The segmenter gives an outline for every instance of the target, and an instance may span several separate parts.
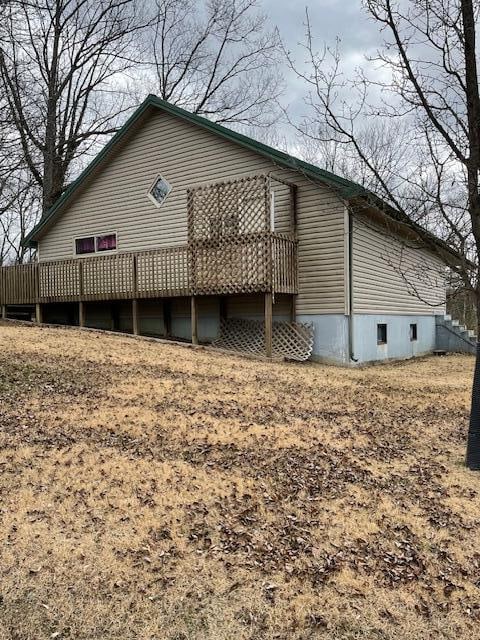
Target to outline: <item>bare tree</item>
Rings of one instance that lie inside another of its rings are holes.
[[[0,33],[0,85],[5,98],[7,117],[12,127],[10,137],[21,151],[22,162],[42,192],[42,211],[46,212],[63,191],[75,162],[101,136],[111,134],[116,130],[119,116],[132,106],[128,94],[119,88],[125,85],[128,71],[135,62],[136,35],[146,24],[140,15],[141,3],[131,0],[12,0],[4,5]]]
[[[362,70],[350,81],[343,76],[338,48],[316,50],[307,12],[305,48],[308,60],[307,66],[299,67],[287,51],[290,65],[308,86],[307,102],[311,115],[296,126],[299,132],[313,141],[347,147],[361,164],[370,183],[389,206],[393,206],[401,220],[421,233],[418,223],[434,229],[462,258],[452,267],[453,279],[466,292],[474,297],[480,321],[480,196],[479,189],[480,153],[480,101],[478,81],[475,24],[479,9],[478,0],[363,0],[364,8],[386,36],[383,47],[370,62],[376,65],[376,76],[371,80]],[[408,155],[395,162],[385,154],[385,145],[373,151],[362,131],[368,121],[373,119],[395,125],[404,137],[402,147]],[[472,469],[480,469],[480,346],[479,342],[472,398],[472,406],[466,463]],[[382,95],[382,101],[370,104],[371,89]],[[425,233],[422,239],[433,252],[439,251]]]
[[[9,118],[5,100],[0,100],[0,265],[15,262],[22,262],[29,252],[20,246],[21,241],[25,236],[26,232],[34,223],[39,214],[38,204],[41,199],[29,172],[25,170],[22,155],[17,146],[12,124]]]
[[[275,104],[281,85],[278,69],[279,40],[275,31],[268,31],[265,16],[258,11],[256,0],[208,0],[204,3],[193,0],[154,0],[156,11],[156,25],[151,34],[150,43],[153,59],[156,91],[161,98],[222,123],[235,123],[243,125],[270,124],[274,116]]]
[[[476,312],[475,298],[473,294],[464,290],[455,290],[455,288],[451,294],[449,290],[447,290],[447,312],[452,316],[459,320],[462,324],[471,329],[476,327],[478,322]]]
[[[273,106],[280,86],[275,66],[279,49],[277,35],[266,30],[266,19],[258,10],[254,0],[208,0],[204,3],[187,0],[12,0],[0,6],[0,215],[5,214],[3,233],[14,234],[6,243],[11,258],[14,243],[21,240],[23,223],[35,224],[35,217],[48,211],[103,137],[114,133],[119,127],[121,116],[138,102],[136,91],[142,82],[148,84],[148,92],[157,91],[165,99],[221,122],[261,126],[271,122]],[[31,214],[24,215],[26,185],[32,186]],[[19,248],[15,260],[24,256]],[[11,217],[19,215],[14,225]],[[33,199],[40,197],[40,205]]]

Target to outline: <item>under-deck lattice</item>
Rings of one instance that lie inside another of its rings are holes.
[[[263,322],[254,320],[230,318],[222,320],[219,338],[214,341],[213,345],[224,349],[257,355],[263,355],[265,351],[265,331]],[[313,350],[314,332],[313,326],[309,324],[282,322],[273,322],[272,343],[272,356],[285,358],[298,361],[303,361],[309,358]]]

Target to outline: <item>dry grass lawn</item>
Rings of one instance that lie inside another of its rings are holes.
[[[480,638],[480,475],[465,471],[463,460],[473,359],[457,355],[352,371],[315,365],[264,363],[210,352],[92,332],[2,324],[0,332],[0,640],[86,639],[185,640],[271,640],[328,639],[403,640]]]

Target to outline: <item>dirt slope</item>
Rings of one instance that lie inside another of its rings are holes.
[[[401,640],[480,638],[480,475],[467,472],[462,465],[473,359],[454,356],[351,371],[314,365],[260,363],[214,353],[96,333],[1,324],[0,329],[0,640],[41,640],[49,638],[148,640],[338,639]]]

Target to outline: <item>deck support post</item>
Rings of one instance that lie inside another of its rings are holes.
[[[1,316],[4,321],[7,317],[7,307],[6,305],[2,305],[1,310]]]
[[[273,317],[272,296],[272,292],[265,293],[265,352],[266,356],[270,358],[272,355],[272,346],[273,324]]]
[[[291,297],[290,318],[290,322],[295,324],[296,320],[296,299],[297,297],[294,293]]]
[[[227,297],[225,296],[221,296],[219,300],[219,312],[220,320],[226,320],[227,318],[228,313],[227,306]]]
[[[81,327],[85,327],[85,304],[83,301],[79,301],[79,326]]]
[[[197,345],[198,343],[198,320],[197,305],[197,301],[195,296],[191,296],[191,326],[192,344]]]
[[[138,304],[138,300],[133,298],[132,303],[132,317],[133,331],[133,335],[139,335],[139,325]]]
[[[164,327],[164,337],[167,338],[171,337],[171,304],[169,299],[163,299],[162,306],[162,311]]]
[[[119,331],[120,325],[119,312],[118,303],[114,302],[113,301],[110,305],[110,312],[111,330],[114,331]]]
[[[40,303],[36,303],[35,308],[35,313],[36,323],[38,324],[42,324],[42,306]]]
[[[137,263],[137,256],[133,254],[132,259],[132,290],[133,294],[132,305],[132,327],[133,335],[139,335],[139,325],[138,302],[137,296],[138,294],[138,286]]]
[[[227,296],[221,296],[219,299],[219,324],[218,337],[222,336],[222,328],[225,326],[228,316]]]

